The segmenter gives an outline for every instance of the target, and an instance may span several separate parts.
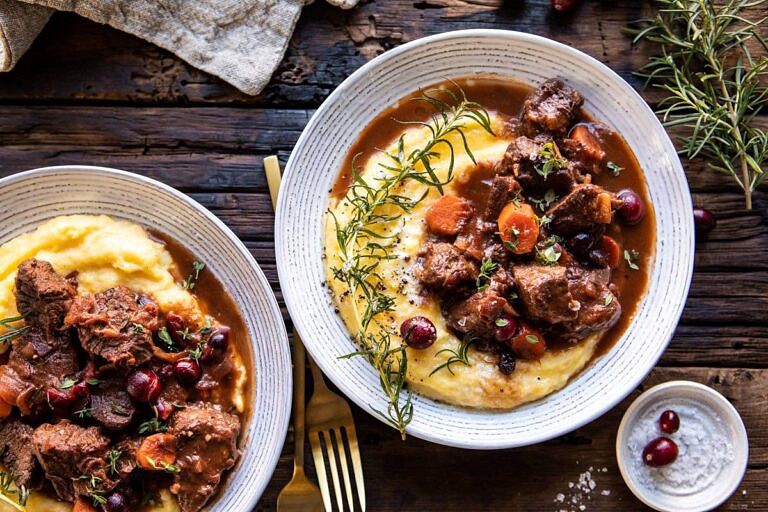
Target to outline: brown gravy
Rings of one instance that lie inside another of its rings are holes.
[[[201,272],[194,291],[203,313],[215,318],[221,323],[230,327],[230,350],[237,354],[246,366],[249,360],[247,356],[250,343],[248,332],[239,309],[216,276],[206,269]],[[176,265],[174,276],[179,283],[191,274],[193,262],[197,259],[186,247],[163,233],[149,229],[150,236],[157,241],[165,245]],[[211,400],[222,405],[226,408],[233,409],[231,398],[235,384],[232,373],[220,380],[220,384],[213,392]],[[250,374],[250,369],[247,369],[248,382],[246,382],[246,404],[250,402],[251,395]],[[241,420],[245,421],[251,411],[246,410],[241,416]]]
[[[611,161],[624,168],[618,177],[606,172],[593,177],[593,182],[614,193],[629,187],[643,198],[647,213],[639,224],[632,226],[620,226],[615,223],[611,224],[606,233],[615,239],[622,248],[640,252],[637,260],[638,270],[629,269],[624,260],[613,273],[611,281],[616,285],[622,308],[622,314],[617,324],[603,334],[595,358],[604,355],[616,343],[630,323],[647,289],[649,270],[655,250],[655,216],[641,168],[633,152],[621,135],[603,126],[599,128],[607,161]],[[353,165],[363,167],[368,159],[380,149],[390,146],[402,132],[404,126],[395,120],[412,121],[427,120],[432,112],[425,103],[412,100],[420,95],[417,90],[377,116],[364,130],[348,152],[331,192],[333,198],[340,199],[345,195],[351,183]],[[457,78],[452,81],[463,89],[468,99],[480,103],[489,111],[494,111],[503,117],[514,118],[519,116],[526,98],[534,89],[529,85],[509,79],[491,76]],[[477,204],[485,204],[493,174],[493,166],[480,163],[467,181],[462,185],[459,194]],[[591,123],[597,122],[583,109],[578,122]],[[445,81],[433,85],[428,88],[453,88],[451,82]]]

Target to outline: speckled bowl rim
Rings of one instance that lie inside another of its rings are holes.
[[[254,436],[240,446],[241,456],[234,469],[228,473],[224,482],[227,488],[220,490],[213,501],[205,505],[204,510],[214,512],[223,512],[222,506],[226,506],[226,512],[251,512],[258,502],[271,479],[281,455],[287,433],[292,401],[292,367],[287,333],[280,309],[269,282],[258,264],[243,243],[226,225],[206,208],[187,195],[157,180],[133,173],[108,167],[83,165],[60,165],[22,171],[0,179],[0,190],[7,186],[22,183],[30,178],[60,175],[90,173],[117,180],[124,180],[159,191],[202,215],[212,228],[226,237],[227,241],[253,272],[255,279],[247,285],[261,295],[269,311],[271,333],[276,335],[276,339],[270,339],[272,349],[280,356],[271,362],[272,366],[259,365],[259,361],[254,357],[251,379],[252,387],[245,419],[251,425],[258,425],[259,415],[255,407],[267,393],[261,388],[268,382],[282,392],[277,396],[268,396],[266,401],[272,401],[276,407],[270,423],[254,428]],[[253,439],[261,433],[270,432],[271,444],[259,447],[262,455],[260,467],[244,456],[249,445],[260,441]],[[250,473],[247,485],[234,490],[229,484],[241,472]],[[231,493],[239,490],[242,498],[234,505],[221,505]],[[254,354],[260,350],[249,326],[249,337]],[[260,318],[249,319],[244,317],[246,324],[259,322]],[[187,240],[179,239],[180,244],[187,246]],[[5,208],[0,208],[0,214],[4,213]],[[232,296],[241,309],[242,305]]]
[[[643,492],[643,488],[635,484],[628,466],[630,454],[624,438],[625,432],[630,429],[642,408],[653,401],[672,396],[682,390],[688,390],[701,396],[706,395],[712,399],[719,406],[715,412],[730,426],[736,430],[738,438],[733,440],[734,444],[744,448],[739,452],[744,454],[743,459],[735,462],[738,477],[728,484],[723,493],[722,498],[717,497],[710,503],[697,509],[686,509],[686,512],[704,512],[714,509],[729,499],[739,486],[747,469],[748,461],[748,435],[741,416],[732,404],[719,392],[703,384],[695,382],[682,380],[676,380],[656,385],[643,393],[634,401],[626,411],[619,426],[616,437],[616,457],[623,480],[635,496],[646,505],[660,512],[674,512],[674,510],[664,508]]]
[[[298,167],[298,155],[307,144],[315,126],[328,121],[323,117],[338,103],[342,103],[367,81],[389,78],[375,75],[377,68],[388,61],[428,46],[454,40],[470,46],[475,38],[499,38],[541,46],[572,58],[584,66],[583,73],[588,74],[590,67],[607,76],[644,115],[653,117],[653,135],[662,138],[663,154],[671,160],[675,184],[686,192],[680,199],[681,210],[692,210],[692,204],[683,169],[674,146],[653,112],[639,94],[617,74],[601,62],[576,49],[544,37],[513,31],[490,29],[472,29],[448,32],[418,39],[388,51],[364,65],[347,78],[324,102],[316,111],[300,136],[288,161],[278,201],[275,238],[277,266],[283,297],[290,315],[308,350],[325,374],[355,403],[378,419],[384,421],[373,409],[372,401],[376,401],[376,407],[381,408],[381,398],[363,397],[354,384],[345,381],[332,361],[326,361],[313,332],[319,330],[312,323],[307,312],[313,309],[331,307],[326,304],[307,303],[304,295],[295,290],[289,275],[295,271],[292,251],[289,220],[292,207],[288,192],[304,170]],[[690,285],[693,269],[694,239],[693,220],[691,215],[681,220],[682,239],[681,250],[685,251],[686,257],[674,262],[680,269],[681,290],[672,303],[667,304],[665,318],[674,321],[664,331],[662,341],[654,345],[651,361],[629,382],[622,386],[622,391],[603,401],[600,407],[546,432],[533,431],[524,438],[514,439],[497,435],[471,436],[461,439],[447,435],[436,425],[411,423],[406,429],[409,435],[444,445],[473,449],[501,449],[529,445],[549,440],[572,431],[596,419],[619,403],[641,383],[658,361],[671,339],[682,312]],[[449,414],[457,414],[456,410],[477,411],[434,402]],[[660,244],[658,238],[654,266],[658,261]],[[518,410],[541,402],[550,397],[522,406]],[[492,417],[505,412],[484,411]],[[624,335],[633,328],[634,320]],[[637,155],[640,148],[633,147]],[[334,177],[339,169],[333,169]],[[348,335],[343,342],[349,343]],[[465,432],[471,432],[469,425]]]

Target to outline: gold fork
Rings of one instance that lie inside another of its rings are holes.
[[[294,443],[294,472],[291,480],[281,491],[278,497],[277,506],[278,512],[323,512],[323,506],[322,497],[319,488],[307,479],[304,470],[305,407],[305,351],[302,343],[294,331],[293,358],[293,369]],[[280,179],[280,171],[278,162],[276,157],[272,156],[265,159],[264,164],[273,205],[276,208]]]
[[[314,462],[327,512],[331,510],[331,497],[326,474],[326,454],[332,478],[338,511],[344,511],[344,506],[337,466],[337,458],[341,469],[348,506],[351,511],[355,510],[353,492],[356,488],[360,510],[365,512],[366,504],[362,465],[357,437],[351,409],[345,400],[328,389],[323,378],[322,372],[313,360],[308,356],[314,384],[314,391],[307,408],[307,421]],[[350,478],[349,465],[350,461],[354,474],[354,488]]]
[[[309,428],[309,437],[325,510],[329,512],[333,510],[330,490],[326,469],[325,454],[327,454],[328,464],[331,473],[337,506],[340,512],[344,510],[344,496],[341,490],[338,467],[341,467],[345,493],[350,510],[354,512],[354,490],[356,490],[360,509],[365,512],[366,504],[362,465],[356,431],[350,407],[344,399],[329,390],[323,378],[321,371],[312,358],[307,356],[313,377],[314,391],[308,406],[306,417]],[[271,156],[265,159],[264,164],[274,207],[275,206],[281,177],[277,157]],[[296,346],[301,347],[301,360],[304,361],[303,343],[294,331],[294,365],[298,365]],[[303,431],[300,449],[296,440],[296,453],[301,452],[303,468]],[[302,372],[301,378],[301,403],[303,408],[304,377]],[[280,499],[291,484],[283,489],[278,500],[278,509],[282,512]],[[351,478],[349,467],[350,461],[354,475],[354,488]],[[299,377],[295,373],[295,383],[299,383]],[[298,466],[298,455],[295,462]]]

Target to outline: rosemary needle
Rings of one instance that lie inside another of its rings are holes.
[[[637,74],[647,79],[647,83],[664,90],[668,94],[656,110],[667,127],[685,127],[686,133],[679,137],[681,154],[689,158],[703,157],[710,168],[732,176],[744,192],[746,209],[752,209],[752,192],[765,180],[768,151],[768,132],[755,125],[754,119],[768,102],[768,89],[763,85],[768,71],[767,55],[754,56],[747,45],[751,43],[764,53],[768,48],[757,30],[767,18],[751,21],[745,17],[748,11],[765,5],[768,0],[656,0],[660,10],[654,18],[640,20],[640,28],[631,30],[635,42],[645,40],[659,45],[661,54],[652,58]]]
[[[492,135],[490,116],[480,104],[468,100],[460,87],[454,83],[456,90],[436,89],[424,91],[416,100],[424,102],[435,110],[429,122],[402,122],[402,124],[419,126],[427,129],[428,137],[423,146],[406,152],[404,135],[399,138],[394,151],[386,152],[386,163],[379,164],[384,175],[375,180],[374,186],[361,177],[361,171],[353,161],[353,182],[344,199],[351,207],[351,215],[344,224],[329,210],[334,222],[340,265],[332,269],[334,278],[342,282],[349,292],[364,299],[365,309],[358,312],[358,301],[353,301],[355,313],[358,317],[360,328],[354,335],[360,350],[344,357],[366,356],[379,374],[381,386],[388,400],[387,411],[376,411],[405,437],[405,430],[413,415],[412,394],[406,390],[407,358],[405,346],[393,346],[390,332],[375,320],[379,314],[394,310],[394,298],[384,292],[386,288],[378,271],[379,262],[392,258],[391,250],[397,240],[397,235],[382,229],[394,224],[410,211],[434,188],[442,195],[444,186],[452,180],[456,149],[448,138],[452,133],[460,136],[465,153],[475,162],[464,133],[466,123],[474,122]],[[427,186],[424,194],[419,199],[397,194],[398,188],[404,183],[412,180]],[[440,156],[440,151],[446,151],[449,157],[445,177],[442,181],[431,164]]]

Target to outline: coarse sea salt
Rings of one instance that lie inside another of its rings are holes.
[[[715,482],[721,474],[734,460],[734,448],[727,428],[719,416],[707,406],[690,400],[669,398],[656,403],[648,408],[633,425],[628,436],[628,447],[631,460],[630,467],[637,485],[646,488],[648,492],[658,492],[676,496],[688,496],[701,492]],[[678,445],[679,451],[676,461],[666,466],[654,468],[643,463],[642,452],[647,443],[660,436],[669,437]],[[659,427],[659,418],[666,409],[674,410],[680,418],[680,428],[675,434],[664,434]]]

